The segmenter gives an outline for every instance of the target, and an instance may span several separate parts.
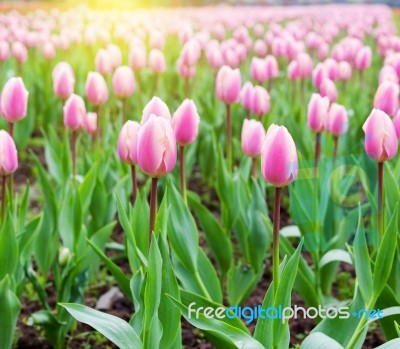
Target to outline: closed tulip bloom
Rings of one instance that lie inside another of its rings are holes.
[[[339,69],[338,62],[335,60],[331,58],[328,58],[324,63],[325,66],[327,71],[328,77],[330,80],[335,81],[339,79]]]
[[[400,109],[396,114],[395,119],[394,117],[393,121],[395,128],[398,140],[399,138],[400,140]]]
[[[26,61],[28,56],[28,52],[26,46],[20,42],[17,41],[12,43],[12,54],[16,61],[22,63]]]
[[[103,75],[106,75],[112,72],[113,67],[112,63],[112,59],[110,54],[107,50],[103,49],[100,49],[97,53],[95,59],[95,63],[96,71]]]
[[[327,131],[337,137],[341,135],[346,133],[348,129],[348,121],[347,112],[345,107],[336,103],[332,103],[329,110],[328,117]]]
[[[70,65],[66,62],[59,62],[52,71],[53,89],[56,96],[63,100],[67,99],[74,91],[75,79],[73,71]]]
[[[310,129],[315,132],[320,132],[325,129],[328,115],[329,101],[328,97],[323,97],[319,94],[314,93],[311,97],[310,101],[308,105],[308,118],[307,122]]]
[[[19,77],[13,77],[7,81],[2,90],[0,104],[1,102],[1,109],[2,115],[8,122],[13,123],[22,119],[26,116],[27,112],[28,96],[29,94],[25,87],[23,80]]]
[[[338,95],[337,89],[335,84],[332,80],[328,79],[324,79],[321,84],[320,88],[320,92],[321,96],[326,97],[328,97],[329,101],[332,102],[332,103],[337,101]]]
[[[321,85],[323,80],[327,78],[328,76],[327,70],[325,65],[319,62],[313,71],[312,76],[313,85],[317,88],[319,89]]]
[[[120,48],[116,45],[114,44],[110,44],[109,46],[108,44],[107,50],[110,55],[111,60],[111,64],[114,69],[120,66],[122,61],[122,56]]]
[[[250,110],[252,106],[252,100],[253,100],[252,96],[254,87],[253,87],[252,83],[248,81],[243,86],[241,92],[241,101],[242,105],[246,110]]]
[[[352,74],[352,70],[351,66],[348,62],[344,61],[343,61],[339,63],[339,80],[346,81],[350,79]]]
[[[370,47],[368,46],[363,46],[357,53],[354,64],[356,68],[356,69],[360,69],[364,70],[370,67],[372,59],[372,52]]]
[[[67,100],[63,108],[64,116],[64,124],[66,127],[75,131],[80,129],[84,127],[84,119],[86,116],[86,109],[84,101],[82,97],[73,93]]]
[[[309,77],[312,73],[313,65],[311,57],[306,53],[301,53],[297,56],[296,60],[298,63],[298,69],[299,77],[304,79],[305,78]]]
[[[141,127],[139,123],[134,121],[128,120],[124,125],[121,130],[119,135],[117,148],[119,157],[123,161],[132,165],[136,165],[138,162],[138,133]]]
[[[8,42],[4,40],[1,40],[0,43],[0,61],[5,61],[9,59],[10,55],[10,47]]]
[[[224,60],[223,55],[219,47],[217,46],[218,47],[214,47],[207,49],[206,54],[207,60],[211,68],[216,69],[220,68],[224,63]]]
[[[89,72],[86,82],[85,87],[87,97],[90,103],[96,106],[103,105],[109,98],[107,84],[103,76],[98,72]]]
[[[241,144],[243,153],[247,156],[252,157],[258,157],[261,153],[262,146],[265,138],[265,131],[263,126],[260,121],[245,119],[243,125],[241,133]]]
[[[267,90],[261,86],[255,86],[252,93],[252,112],[260,117],[268,113],[270,109],[270,98],[269,94]]]
[[[171,114],[167,105],[158,97],[154,96],[151,100],[151,101],[147,103],[143,110],[141,123],[143,124],[148,121],[151,115],[156,115],[154,116],[162,117],[171,122]]]
[[[142,171],[153,178],[157,178],[171,172],[175,166],[177,154],[175,135],[170,122],[163,118],[152,115],[147,122],[143,124],[138,134],[138,144],[137,148],[138,156],[138,163]]]
[[[226,104],[232,104],[238,102],[240,98],[241,80],[241,75],[239,69],[233,69],[227,66],[223,66],[218,72],[216,79],[216,84],[215,89],[217,98],[222,102]]]
[[[127,66],[119,66],[115,71],[113,75],[112,81],[112,85],[113,91],[115,95],[121,98],[125,98],[130,96],[134,93],[135,87],[135,81],[134,74],[131,68]]]
[[[300,78],[299,71],[298,62],[296,61],[291,61],[288,66],[287,69],[287,74],[289,79],[291,80],[295,80]]]
[[[393,117],[399,108],[399,87],[396,83],[389,81],[384,81],[379,87],[374,97],[374,109],[378,109],[383,111],[390,116]]]
[[[273,55],[267,55],[265,59],[265,64],[267,79],[271,79],[277,77],[279,73],[279,68],[278,63],[276,59]]]
[[[54,45],[50,42],[47,42],[43,45],[42,50],[42,54],[44,58],[48,60],[52,60],[55,56],[56,53]]]
[[[255,41],[254,46],[253,48],[256,55],[261,57],[266,55],[267,51],[267,49],[266,45],[264,41],[260,39],[259,39]]]
[[[293,139],[287,129],[283,126],[279,126],[272,124],[268,130],[262,147],[261,156],[261,172],[265,179],[274,186],[279,188],[287,185],[296,179],[298,172],[298,160],[296,147]]]
[[[10,135],[4,130],[0,130],[0,176],[5,176],[15,172],[18,167],[18,159],[16,147],[14,141]]]
[[[86,115],[85,119],[84,117],[84,127],[86,132],[90,134],[95,134],[97,131],[97,113],[93,112],[88,112]]]
[[[189,99],[185,99],[175,112],[172,119],[172,124],[174,131],[176,140],[179,145],[187,145],[193,143],[197,136],[199,127],[200,119],[197,110],[196,106],[193,101]]]
[[[157,73],[158,74],[164,72],[166,68],[165,58],[163,52],[159,50],[155,49],[150,50],[149,59],[149,66],[153,73]]]
[[[256,57],[253,57],[251,62],[250,71],[253,80],[257,81],[258,82],[265,82],[267,79],[267,71],[265,61],[264,59]]]
[[[147,61],[146,49],[143,45],[139,45],[131,48],[129,54],[129,65],[135,70],[140,70],[146,67]]]
[[[389,116],[384,112],[377,109],[373,109],[370,115],[364,124],[363,128],[365,135],[365,149],[368,156],[377,161],[381,162],[392,159],[396,155],[398,148],[398,142],[395,127]]]

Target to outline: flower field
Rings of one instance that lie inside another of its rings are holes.
[[[384,5],[338,5],[295,7],[210,7],[132,10],[97,10],[86,7],[30,7],[0,12],[0,80],[0,349],[20,348],[223,349],[345,349],[400,349],[400,234],[399,199],[400,164],[398,150],[400,135],[400,38],[397,34],[397,14]]]

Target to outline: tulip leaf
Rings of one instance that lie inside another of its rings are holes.
[[[323,348],[336,349],[343,349],[345,348],[332,338],[321,332],[314,332],[308,336],[302,343],[300,348],[303,349],[319,349]]]
[[[11,214],[7,213],[5,216],[5,220],[1,227],[0,232],[0,280],[4,279],[5,275],[13,275],[17,267],[19,256],[19,252],[16,235],[13,227]]]

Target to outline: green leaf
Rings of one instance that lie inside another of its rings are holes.
[[[0,348],[5,349],[11,349],[13,344],[18,316],[20,311],[21,306],[18,298],[10,288],[10,280],[7,274],[0,282],[0,307],[1,311],[0,322]]]
[[[322,268],[330,263],[335,262],[343,262],[351,265],[352,261],[349,253],[346,251],[338,249],[333,249],[324,254],[320,260],[319,263],[320,268]]]
[[[75,319],[92,327],[102,334],[121,349],[140,349],[144,347],[140,339],[132,327],[126,322],[118,317],[95,310],[80,304],[64,303],[59,303],[59,305],[65,308]]]
[[[391,270],[391,266],[393,261],[396,250],[397,245],[398,223],[398,204],[394,211],[393,215],[385,232],[383,239],[380,244],[377,255],[375,265],[373,276],[373,294],[374,300],[378,298],[386,284],[390,275]]]
[[[400,346],[400,339],[394,339],[376,348],[377,349],[398,349]]]
[[[202,314],[199,313],[199,317],[195,316],[189,316],[188,308],[180,302],[174,298],[170,297],[174,303],[181,311],[186,320],[194,326],[215,337],[219,340],[219,344],[224,346],[217,346],[225,349],[226,348],[255,349],[265,349],[258,341],[254,339],[247,333],[222,321],[215,318],[207,318]]]
[[[332,338],[321,332],[314,332],[308,336],[303,342],[301,345],[301,349],[320,349],[324,348],[335,349],[343,349],[345,348]]]
[[[85,176],[82,183],[80,184],[79,188],[79,192],[80,200],[82,204],[82,211],[86,213],[89,209],[92,198],[92,196],[96,182],[97,172],[97,167],[98,169],[97,163],[91,167],[89,171]]]
[[[19,254],[16,236],[12,222],[12,218],[10,213],[6,214],[4,223],[2,225],[0,232],[0,281],[8,274],[12,277],[16,269],[19,257],[18,252]]]

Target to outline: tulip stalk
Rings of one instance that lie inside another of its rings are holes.
[[[279,241],[280,219],[281,193],[282,188],[278,187],[275,190],[274,208],[273,217],[273,276],[274,294],[276,295],[278,290],[279,284],[279,263],[280,265],[279,256]]]
[[[156,214],[157,208],[157,189],[158,179],[159,178],[156,177],[152,178],[151,188],[150,201],[150,208],[149,229],[149,237],[148,235],[149,243],[149,247],[150,249],[151,238],[154,231]]]
[[[74,180],[76,176],[76,146],[77,134],[76,130],[72,130],[71,138],[70,143],[71,152],[72,164],[72,173]]]
[[[226,104],[226,115],[227,119],[226,124],[226,143],[227,141],[226,148],[226,153],[228,165],[228,169],[231,173],[232,171],[233,162],[232,147],[232,130],[231,111],[230,104]]]
[[[186,184],[185,167],[185,148],[182,144],[179,148],[180,154],[180,178],[181,190],[181,194],[183,198],[185,203],[187,204]]]
[[[384,167],[384,162],[378,162],[378,227],[379,235],[382,239],[383,238],[384,232],[384,215],[383,204],[384,206],[383,199],[383,187]]]
[[[131,169],[132,185],[132,195],[131,202],[132,200],[132,205],[134,205],[138,194],[138,190],[137,179],[136,167],[135,165],[131,165]]]
[[[315,164],[314,173],[316,179],[318,175],[318,169],[320,157],[321,151],[321,134],[322,133],[318,132],[316,134],[315,154]]]
[[[122,119],[123,123],[125,123],[127,119],[127,115],[126,117],[127,111],[127,102],[126,98],[122,98]]]
[[[2,223],[4,221],[6,205],[6,186],[7,178],[4,174],[2,177],[2,183],[1,200],[1,208],[2,206],[1,214],[1,218]]]
[[[335,165],[337,156],[338,148],[339,138],[336,136],[334,136],[334,140],[333,157],[333,165]]]

